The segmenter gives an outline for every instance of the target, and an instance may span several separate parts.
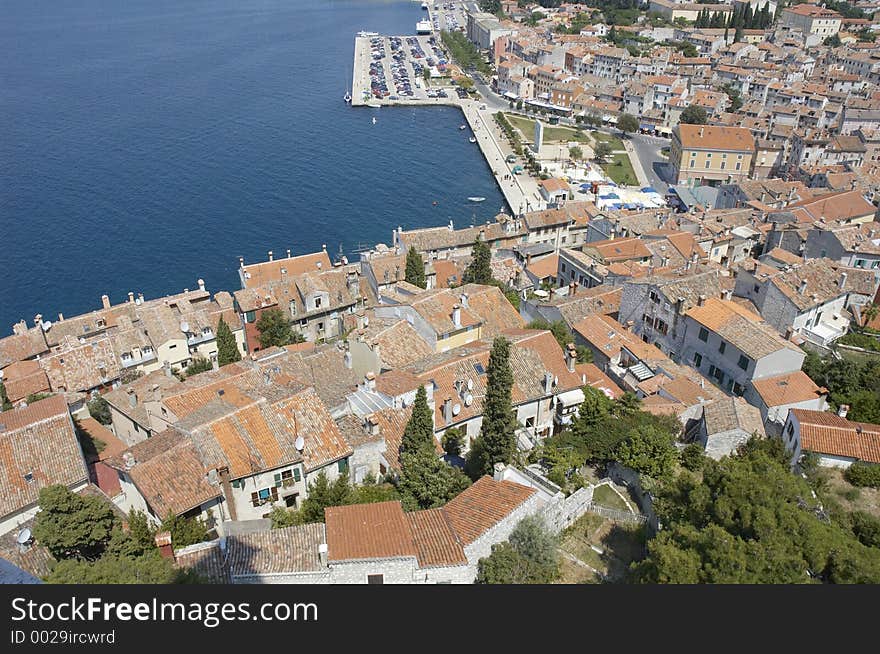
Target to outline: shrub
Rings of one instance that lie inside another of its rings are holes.
[[[680,459],[683,466],[687,469],[694,472],[701,470],[705,459],[703,448],[700,443],[691,443],[684,448],[680,455]]]
[[[845,471],[844,476],[849,482],[855,486],[865,487],[880,488],[880,465],[867,464],[862,462],[856,462]]]

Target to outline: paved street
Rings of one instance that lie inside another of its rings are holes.
[[[669,139],[639,134],[632,134],[630,139],[635,155],[638,159],[651,186],[662,194],[668,187],[668,160],[660,154],[660,149],[671,144]]]

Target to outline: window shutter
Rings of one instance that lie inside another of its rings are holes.
[[[259,497],[258,492],[252,492],[251,494],[251,498],[253,502],[257,502],[259,501]]]
[[[274,476],[274,480],[276,483],[280,481],[281,479],[281,474],[279,473],[275,473]]]
[[[295,481],[299,482],[301,480],[301,476],[299,468],[295,468],[293,471],[293,474]]]

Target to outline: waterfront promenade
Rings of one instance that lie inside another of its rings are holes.
[[[401,97],[395,100],[388,98],[375,98],[370,95],[370,77],[369,68],[372,61],[369,37],[356,37],[355,41],[351,97],[352,107],[411,106],[454,106],[461,110],[466,121],[512,213],[517,214],[546,208],[546,203],[540,194],[537,180],[524,172],[518,176],[513,174],[514,167],[524,163],[519,159],[511,164],[506,161],[507,156],[514,152],[494,121],[492,110],[479,99],[460,98],[455,94],[454,87],[450,87],[449,97],[443,98],[411,97]]]

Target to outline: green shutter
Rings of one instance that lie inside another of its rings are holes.
[[[279,473],[275,473],[274,476],[274,480],[276,483],[281,481],[281,474]]]
[[[300,469],[296,468],[293,470],[293,474],[295,481],[299,482],[301,479]]]

